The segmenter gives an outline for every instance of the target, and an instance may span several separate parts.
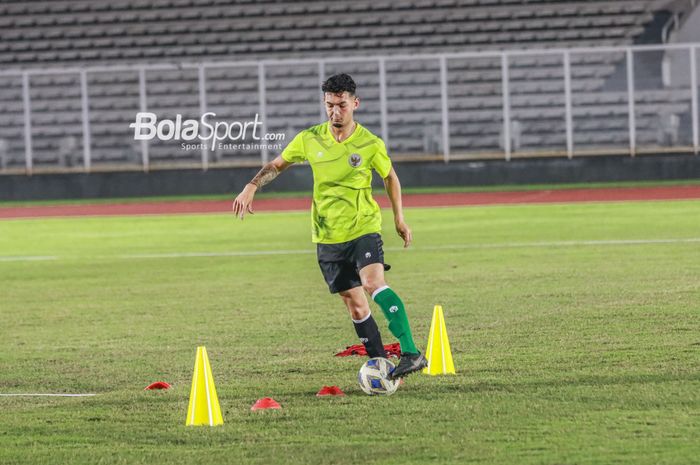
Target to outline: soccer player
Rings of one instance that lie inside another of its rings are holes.
[[[354,80],[347,73],[329,77],[322,86],[323,95],[328,121],[301,131],[275,159],[265,165],[235,199],[232,207],[234,214],[243,219],[246,212],[253,213],[252,202],[256,191],[273,180],[292,164],[307,161],[312,168],[314,180],[312,211],[312,241],[316,243],[318,263],[331,293],[338,293],[349,311],[357,334],[371,357],[386,357],[379,329],[371,313],[366,293],[379,305],[389,323],[389,330],[399,340],[402,352],[399,364],[392,374],[392,379],[400,378],[427,366],[427,360],[415,345],[404,304],[394,290],[387,285],[383,273],[391,267],[384,263],[380,208],[371,195],[372,168],[383,178],[385,188],[392,205],[396,231],[408,248],[412,240],[412,233],[403,216],[400,182],[392,166],[383,141],[354,120],[354,112],[360,105]]]

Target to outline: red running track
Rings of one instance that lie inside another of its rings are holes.
[[[575,189],[498,192],[422,194],[404,194],[403,199],[404,207],[437,207],[475,205],[499,205],[516,204],[625,201],[700,199],[700,185],[658,187]],[[118,203],[38,206],[0,207],[0,219],[18,218],[83,216],[156,215],[165,214],[216,213],[231,212],[231,200],[174,201]],[[260,199],[253,202],[254,211],[284,211],[309,209],[311,201],[308,197],[295,198]],[[390,207],[389,202],[385,195],[377,195],[376,199],[382,207]]]

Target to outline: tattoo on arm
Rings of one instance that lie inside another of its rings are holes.
[[[274,165],[268,163],[262,168],[250,182],[250,183],[258,187],[256,188],[261,188],[265,185],[269,183],[276,178],[279,173]]]

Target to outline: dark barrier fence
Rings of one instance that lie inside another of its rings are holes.
[[[623,181],[700,179],[700,157],[680,154],[664,154],[633,157],[626,156],[580,157],[572,159],[546,158],[504,161],[500,160],[482,161],[454,161],[448,164],[432,162],[404,162],[394,163],[404,187],[459,186],[478,186],[512,184],[545,183],[604,182]],[[240,190],[252,177],[259,168],[248,168],[200,170],[164,170],[147,173],[139,172],[69,173],[34,175],[10,175],[0,177],[0,200],[76,199],[121,197],[232,194]],[[294,166],[265,188],[266,192],[311,191],[312,177],[309,166]],[[382,185],[377,178],[376,186]]]

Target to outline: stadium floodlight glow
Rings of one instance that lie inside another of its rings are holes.
[[[262,123],[257,112],[253,120],[245,121],[215,121],[216,113],[210,112],[204,113],[199,120],[191,119],[183,119],[182,114],[177,114],[174,120],[166,118],[159,120],[156,114],[151,112],[137,112],[135,121],[128,126],[134,129],[134,139],[147,141],[156,138],[161,141],[175,140],[180,141],[193,141],[198,138],[201,142],[211,140],[210,149],[214,150],[219,142],[225,140],[236,141],[245,140],[248,136],[257,141],[261,140],[261,136],[257,133],[258,128]],[[205,128],[206,133],[202,134],[201,128]]]

